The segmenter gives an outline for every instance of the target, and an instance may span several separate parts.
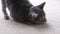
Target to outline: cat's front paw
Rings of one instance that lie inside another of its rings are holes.
[[[5,19],[8,20],[10,19],[9,16],[5,16]]]

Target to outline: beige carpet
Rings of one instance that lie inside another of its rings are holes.
[[[1,0],[0,1],[0,34],[60,34],[60,0],[44,0],[42,1],[43,0],[31,0],[32,2],[31,3],[35,5],[37,5],[43,2],[44,1],[47,1],[46,2],[46,4],[44,9],[47,17],[47,23],[43,25],[33,25],[35,26],[31,25],[28,25],[15,22],[11,19],[9,20],[5,20],[3,16],[3,14],[1,8]]]

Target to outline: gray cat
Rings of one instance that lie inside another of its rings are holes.
[[[8,20],[9,18],[9,17],[6,11],[6,8],[7,6],[10,12],[10,14],[13,19],[14,20],[18,22],[21,22],[31,24],[35,24],[39,23],[42,24],[46,22],[46,17],[45,13],[43,9],[46,2],[44,2],[37,6],[33,6],[28,0],[2,0],[2,8],[4,15],[5,19]]]

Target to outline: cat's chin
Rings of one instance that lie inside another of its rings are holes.
[[[45,24],[47,22],[30,22],[26,24],[31,24],[35,25],[40,24]]]
[[[45,22],[34,22],[37,24],[43,24],[47,22]]]
[[[36,21],[33,23],[38,24],[43,24],[47,22],[45,21]]]

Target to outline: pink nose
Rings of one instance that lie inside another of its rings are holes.
[[[35,18],[39,15],[37,14],[33,14],[32,13],[31,18]]]

